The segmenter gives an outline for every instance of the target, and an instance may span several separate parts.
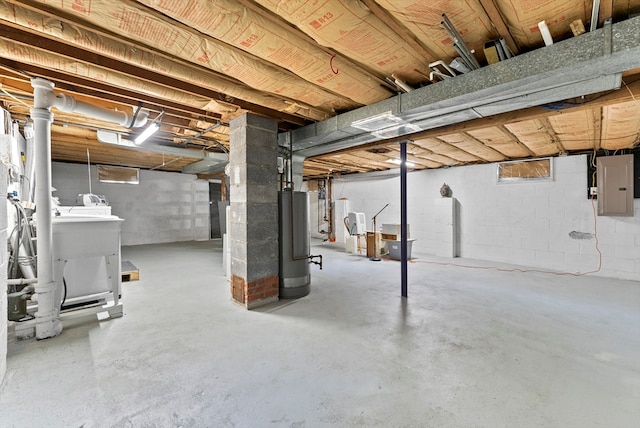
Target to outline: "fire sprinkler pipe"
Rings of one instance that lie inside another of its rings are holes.
[[[51,186],[51,126],[53,115],[50,110],[52,106],[67,112],[74,112],[117,123],[126,127],[136,127],[145,125],[148,116],[147,112],[134,116],[122,111],[112,111],[79,101],[70,96],[53,92],[54,84],[46,79],[34,78],[30,82],[34,90],[34,106],[31,110],[31,116],[34,122],[35,167],[36,175],[35,195],[37,236],[37,274],[38,280],[35,286],[35,291],[38,296],[38,310],[35,315],[36,321],[35,327],[37,340],[57,336],[62,330],[62,324],[59,318],[59,304],[55,303],[61,292],[56,287],[53,269],[53,254]]]

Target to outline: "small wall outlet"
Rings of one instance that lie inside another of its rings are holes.
[[[596,196],[597,194],[597,187],[590,187],[590,195],[592,196]]]

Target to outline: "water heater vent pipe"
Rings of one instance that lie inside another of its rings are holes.
[[[51,189],[51,125],[53,121],[52,106],[67,112],[75,112],[119,124],[126,127],[137,127],[146,124],[148,113],[133,116],[125,112],[109,110],[76,100],[71,96],[53,93],[54,84],[46,79],[34,78],[30,82],[34,90],[34,104],[31,110],[31,117],[34,123],[35,168],[36,180],[35,191],[37,238],[37,282],[34,289],[38,296],[38,310],[35,315],[35,332],[37,340],[57,336],[62,330],[62,324],[59,318],[59,297],[61,290],[57,289],[54,276]]]

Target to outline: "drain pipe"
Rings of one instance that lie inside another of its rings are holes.
[[[63,111],[73,113],[77,113],[115,123],[128,128],[137,128],[145,125],[148,118],[148,111],[144,110],[138,112],[132,115],[125,111],[111,110],[106,109],[81,101],[77,100],[71,96],[61,93],[55,94],[52,92],[53,84],[49,82],[51,85],[51,91],[48,95],[51,100],[50,106],[55,107]]]
[[[37,281],[35,288],[38,300],[38,310],[35,315],[36,319],[36,339],[43,339],[57,336],[62,330],[62,324],[59,318],[59,303],[61,290],[57,290],[54,276],[52,222],[51,183],[51,125],[53,121],[52,106],[67,112],[75,112],[117,123],[125,127],[141,127],[147,122],[148,112],[131,115],[123,111],[108,110],[77,100],[70,96],[53,92],[54,84],[46,79],[32,78],[31,83],[34,90],[34,106],[31,110],[31,116],[34,122],[34,133],[36,182],[35,191],[37,238]]]
[[[55,301],[56,284],[53,273],[52,235],[51,172],[51,124],[53,120],[53,115],[50,110],[53,103],[53,84],[45,79],[35,78],[31,80],[31,84],[34,89],[34,106],[31,110],[31,116],[34,122],[35,164],[36,173],[35,198],[37,213],[36,219],[37,233],[37,274],[38,280],[35,286],[35,291],[38,296],[38,310],[35,315],[36,321],[35,327],[37,340],[57,336],[62,330],[62,324],[58,317],[58,306]]]

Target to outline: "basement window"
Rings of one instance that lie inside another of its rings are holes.
[[[117,167],[113,166],[97,165],[98,177],[98,181],[106,183],[133,184],[139,184],[139,168]]]
[[[540,181],[553,181],[552,158],[542,158],[544,159],[521,160],[515,161],[501,162],[497,164],[497,181],[501,183]]]

